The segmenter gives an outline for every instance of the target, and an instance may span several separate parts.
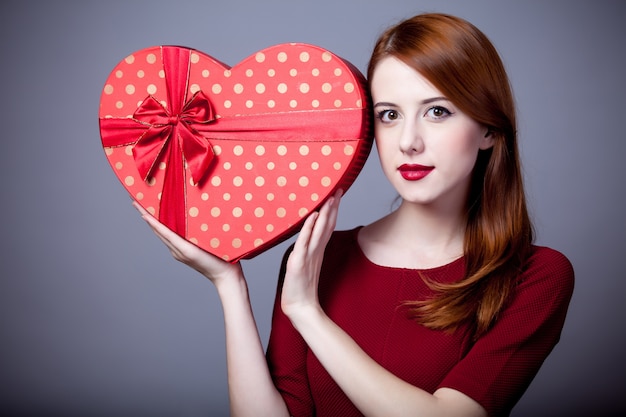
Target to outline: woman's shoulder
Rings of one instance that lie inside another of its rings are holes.
[[[555,249],[546,246],[532,245],[531,248],[530,255],[527,261],[527,268],[539,268],[567,274],[573,274],[573,266],[569,259],[561,252]]]
[[[332,234],[327,246],[327,248],[344,247],[347,245],[356,244],[358,237],[358,231],[364,226],[357,226],[350,229],[335,230]]]
[[[529,256],[526,262],[522,276],[522,280],[529,284],[535,284],[547,288],[545,290],[569,293],[573,290],[575,275],[573,266],[570,260],[561,252],[555,249],[544,246],[533,245]]]

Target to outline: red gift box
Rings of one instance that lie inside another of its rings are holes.
[[[117,177],[135,200],[172,230],[205,250],[231,262],[254,256],[294,234],[308,214],[319,208],[326,198],[340,188],[347,190],[356,178],[371,150],[370,108],[363,75],[350,64],[328,51],[316,46],[304,44],[281,44],[257,52],[231,68],[202,52],[184,47],[158,46],[137,51],[120,62],[107,79],[100,101],[100,132],[105,153]]]

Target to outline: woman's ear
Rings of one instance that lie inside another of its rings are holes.
[[[479,146],[480,150],[485,150],[491,148],[494,144],[495,139],[495,135],[491,129],[491,128],[487,127],[486,126],[484,135],[481,139]]]

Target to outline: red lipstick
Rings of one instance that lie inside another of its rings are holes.
[[[402,164],[398,169],[402,177],[406,180],[412,181],[416,181],[421,179],[427,176],[435,167],[429,166],[425,166],[417,164]]]

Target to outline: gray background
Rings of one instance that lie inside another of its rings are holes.
[[[519,105],[520,137],[530,203],[538,232],[538,243],[558,248],[572,260],[577,274],[577,285],[561,341],[514,412],[513,416],[610,416],[624,411],[625,285],[623,267],[626,243],[623,168],[626,146],[623,123],[626,112],[625,61],[626,3],[615,1],[371,1],[316,0],[312,1],[121,1],[117,2],[3,1],[0,7],[0,118],[0,198],[0,415],[180,416],[228,415],[222,307],[210,283],[173,259],[140,218],[110,168],[101,148],[97,119],[100,91],[112,67],[129,53],[152,45],[175,44],[198,48],[231,65],[258,50],[274,44],[296,41],[317,44],[349,60],[364,72],[374,39],[388,25],[422,11],[445,11],[471,20],[492,39],[507,65]],[[360,177],[342,202],[340,229],[370,222],[388,212],[395,194],[380,171],[374,151]],[[244,263],[263,342],[267,339],[278,264],[288,242]]]

